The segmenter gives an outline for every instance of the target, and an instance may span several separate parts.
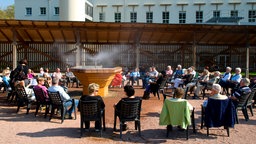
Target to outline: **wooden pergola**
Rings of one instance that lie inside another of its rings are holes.
[[[247,64],[246,68],[248,74],[249,60],[249,49],[251,46],[256,47],[256,29],[255,25],[228,25],[190,24],[159,24],[137,23],[106,23],[84,22],[51,21],[41,21],[19,20],[0,20],[0,43],[4,43],[13,44],[13,66],[16,66],[17,45],[34,44],[51,44],[55,43],[72,44],[121,44],[127,44],[136,46],[140,44],[165,45],[184,44],[191,44],[195,50],[198,45],[226,45],[243,47],[247,49]],[[136,65],[139,65],[139,51],[137,47],[138,53],[136,56]],[[194,64],[196,55],[194,54],[193,62]]]

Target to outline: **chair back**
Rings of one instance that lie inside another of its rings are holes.
[[[239,102],[237,106],[238,107],[243,107],[247,106],[248,100],[249,97],[252,92],[248,93],[246,93],[241,95],[240,97],[241,97],[239,100]]]
[[[226,99],[222,100],[216,99],[208,98],[208,102],[206,107],[205,110],[205,126],[208,127],[222,127],[220,126],[234,127],[235,121],[235,114],[236,116],[235,108],[233,104],[231,99]]]
[[[80,112],[81,118],[85,120],[92,121],[99,120],[101,117],[101,109],[100,102],[97,100],[93,100],[81,101],[80,99],[80,105],[79,103],[80,108]]]
[[[56,105],[63,105],[63,100],[62,100],[60,95],[58,91],[56,92],[52,92],[48,91],[48,95],[50,99],[51,103],[51,104]]]
[[[28,98],[27,94],[26,93],[25,88],[19,84],[15,86],[15,90],[17,94],[17,98],[22,99],[23,99],[27,100]]]
[[[168,78],[169,77],[164,77],[159,87],[159,90],[163,90],[165,88]]]
[[[189,109],[187,100],[168,99],[167,99],[164,102],[160,116],[160,125],[171,125],[175,126],[178,125],[182,127],[182,128],[186,128],[190,125],[191,125],[190,111]]]
[[[249,96],[247,100],[247,105],[251,105],[253,102],[252,101],[256,92],[256,88],[255,88],[253,89],[252,90],[252,91]]]
[[[140,118],[141,104],[142,100],[140,99],[137,99],[129,101],[122,100],[121,103],[120,118],[120,120],[124,120],[127,121],[132,120],[130,121],[135,120],[139,120]]]
[[[42,103],[46,102],[46,97],[44,92],[42,88],[39,88],[33,87],[33,89],[36,99],[37,102],[41,102]]]

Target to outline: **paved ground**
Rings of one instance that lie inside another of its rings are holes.
[[[235,128],[230,130],[230,137],[227,137],[227,133],[221,128],[210,129],[210,136],[206,137],[206,129],[200,129],[200,116],[201,114],[200,105],[204,100],[193,100],[188,98],[190,103],[196,108],[195,111],[196,124],[197,134],[192,133],[192,128],[189,132],[189,140],[185,140],[185,133],[174,129],[170,134],[168,138],[164,137],[166,133],[165,126],[159,126],[159,116],[162,107],[163,101],[153,97],[148,100],[143,100],[142,107],[141,127],[142,131],[142,136],[140,137],[134,127],[134,123],[128,123],[129,129],[123,133],[123,138],[121,141],[119,137],[119,132],[113,132],[113,104],[119,101],[124,94],[123,89],[117,88],[110,88],[108,97],[104,98],[106,105],[106,126],[107,128],[102,137],[99,137],[99,134],[94,132],[84,134],[84,137],[80,138],[80,117],[78,112],[78,118],[75,120],[65,120],[63,124],[60,124],[60,119],[53,119],[50,121],[44,118],[41,112],[36,118],[34,115],[35,109],[33,108],[27,116],[25,113],[25,107],[17,114],[15,113],[16,107],[12,104],[8,104],[4,101],[6,97],[6,93],[0,94],[0,123],[1,129],[0,138],[0,144],[45,144],[68,143],[76,144],[91,143],[172,143],[170,142],[179,143],[191,143],[195,144],[202,143],[222,143],[243,144],[254,143],[254,137],[256,134],[256,117],[250,116],[250,120],[246,122],[244,119],[241,111],[239,111],[239,117],[241,124],[235,125]],[[76,96],[77,99],[81,94],[82,88],[74,88],[70,90],[70,95]],[[136,87],[136,96],[142,96],[143,91],[140,87]],[[253,113],[256,113],[255,108]]]

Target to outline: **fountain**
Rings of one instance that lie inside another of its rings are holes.
[[[122,68],[120,67],[109,68],[105,68],[101,65],[98,65],[97,61],[101,60],[107,61],[103,59],[105,57],[101,54],[100,56],[99,54],[95,56],[90,58],[90,60],[92,60],[94,65],[84,66],[78,66],[72,67],[69,69],[73,72],[83,85],[83,94],[88,94],[88,85],[91,83],[96,83],[100,85],[99,91],[99,95],[104,97],[108,95],[108,87],[110,84],[116,73],[118,73],[122,71]],[[88,55],[87,58],[89,57]]]
[[[73,73],[74,73],[83,85],[83,94],[88,94],[88,85],[91,83],[96,83],[100,85],[99,92],[98,94],[103,97],[108,95],[108,87],[110,84],[116,73],[117,73],[123,70],[122,69],[121,67],[107,68],[102,68],[102,66],[78,66],[70,68]]]

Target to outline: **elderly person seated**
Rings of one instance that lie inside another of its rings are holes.
[[[235,70],[235,74],[232,75],[229,81],[228,79],[226,84],[227,88],[230,88],[233,90],[233,89],[237,87],[240,82],[242,78],[241,72],[241,68],[237,67]],[[228,95],[229,93],[228,89],[227,90]]]
[[[240,82],[240,85],[238,89],[234,90],[231,91],[231,95],[230,97],[232,100],[236,108],[240,100],[241,101],[246,101],[244,100],[248,98],[245,96],[249,93],[251,93],[251,89],[248,87],[250,83],[250,80],[247,78],[242,78]]]
[[[217,81],[218,83],[220,73],[219,71],[215,71],[214,74],[214,75],[211,79],[207,80],[207,76],[204,81],[205,82],[198,82],[195,90],[195,96],[198,97],[201,90],[205,88],[210,89],[212,88],[212,85],[216,83]],[[205,70],[206,73],[208,70]]]
[[[221,78],[219,83],[222,88],[223,86],[223,89],[226,89],[227,87],[227,79],[228,81],[231,77],[231,72],[232,68],[230,67],[226,67],[226,71],[222,76],[221,74]]]
[[[75,109],[74,107],[77,107],[79,102],[76,98],[75,101],[75,105],[76,106],[72,105],[72,99],[66,92],[63,87],[59,86],[59,80],[56,76],[55,78],[53,78],[52,82],[52,86],[48,88],[48,91],[51,92],[56,92],[58,91],[61,97],[64,102],[64,106],[66,110],[65,109],[66,113],[65,118],[72,119],[72,113],[73,113]]]
[[[140,77],[140,73],[138,68],[134,68],[136,69],[130,73],[130,77],[131,85],[132,85],[132,87],[135,82],[136,80],[137,82]]]
[[[201,76],[197,79],[191,82],[186,85],[186,89],[187,89],[192,93],[195,87],[196,86],[202,84],[200,85],[205,85],[206,83],[209,79],[209,71],[207,69],[203,69],[205,70],[203,71]],[[199,98],[198,97],[198,96],[196,93],[193,97],[193,99]]]
[[[224,100],[228,98],[226,95],[224,95],[220,94],[221,90],[221,86],[218,84],[213,84],[212,87],[211,92],[209,98],[210,100],[210,98],[213,99]],[[205,100],[203,103],[203,107],[206,107],[208,102],[208,100]]]
[[[67,84],[74,82],[72,83],[76,82],[76,87],[78,88],[79,87],[79,83],[80,83],[76,76],[72,73],[74,72],[71,72],[69,68],[66,68],[65,77],[66,75],[67,85],[69,85]]]
[[[185,73],[181,78],[176,77],[178,78],[175,78],[174,83],[174,88],[180,87],[178,86],[182,84],[186,85],[191,82],[192,78],[193,80],[192,68],[188,68],[187,71],[186,75]]]

